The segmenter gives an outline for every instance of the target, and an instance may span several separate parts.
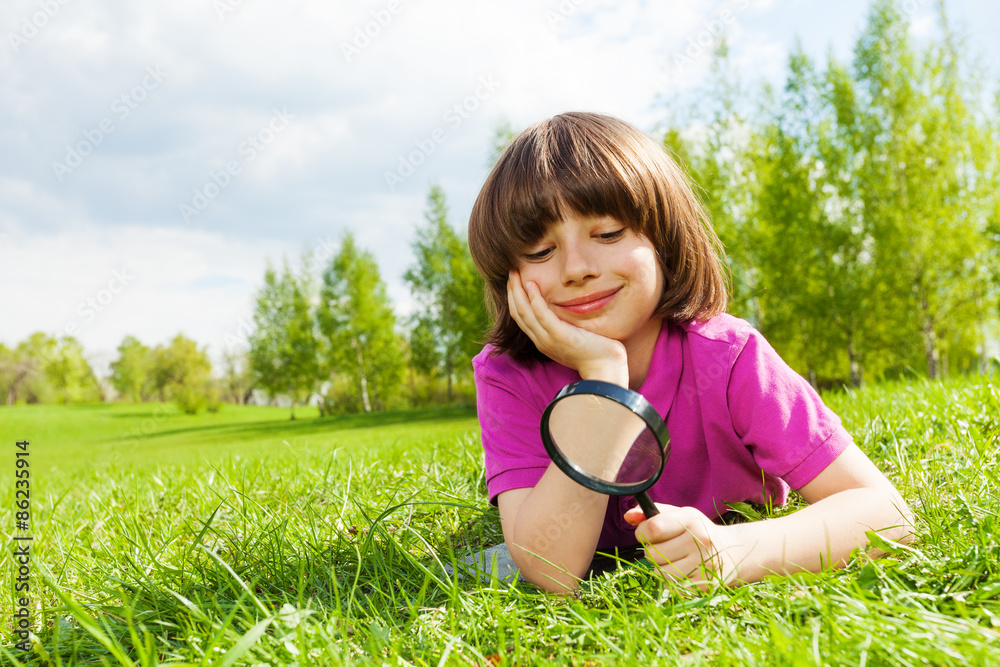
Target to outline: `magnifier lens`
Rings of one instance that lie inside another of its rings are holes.
[[[554,405],[549,416],[549,432],[555,448],[566,461],[587,475],[611,486],[629,487],[645,483],[653,479],[659,472],[663,463],[664,453],[654,433],[640,416],[616,401],[594,394],[581,393],[567,396]]]

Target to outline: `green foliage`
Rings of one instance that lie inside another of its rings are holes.
[[[152,352],[152,364],[150,372],[153,387],[162,401],[173,400],[185,413],[194,414],[209,403],[217,401],[216,390],[210,378],[211,367],[206,348],[199,349],[196,342],[178,333],[171,341],[169,345],[158,345]]]
[[[405,371],[405,361],[402,337],[396,332],[394,312],[372,253],[357,249],[353,236],[349,233],[343,237],[341,248],[324,272],[317,318],[324,338],[328,365],[348,380],[347,387],[341,386],[326,396],[335,403],[341,401],[369,412],[374,408],[381,409],[392,404],[399,393],[401,380]],[[335,411],[344,411],[336,406]]]
[[[223,352],[223,363],[222,392],[227,402],[238,405],[243,405],[247,403],[252,395],[254,379],[247,354],[230,350]]]
[[[155,360],[152,350],[134,337],[127,335],[118,348],[118,357],[111,365],[112,374],[110,380],[117,391],[122,395],[128,398],[134,403],[141,403],[149,398],[154,388],[152,373]]]
[[[272,396],[287,395],[292,400],[291,419],[295,418],[294,411],[296,404],[307,399],[316,389],[320,378],[318,338],[315,329],[314,315],[309,305],[310,279],[307,275],[295,276],[286,262],[280,277],[270,266],[266,271],[264,285],[257,295],[254,319],[255,330],[250,336],[249,360],[258,384]]]
[[[508,120],[503,120],[495,126],[491,141],[491,145],[487,165],[490,169],[496,163],[502,153],[516,137],[518,133],[514,131]]]
[[[6,404],[11,405],[18,403],[83,403],[100,401],[102,397],[98,382],[79,342],[68,335],[58,339],[41,332],[35,332],[11,350],[0,343],[0,391]]]
[[[471,371],[471,359],[481,348],[482,338],[488,325],[484,297],[484,285],[472,261],[467,244],[457,234],[447,220],[447,207],[444,192],[438,185],[430,189],[425,217],[426,224],[417,231],[417,238],[413,245],[416,261],[404,274],[404,278],[410,285],[418,310],[412,319],[410,339],[411,363],[420,372],[442,376],[447,380],[449,402],[454,396],[453,386],[457,377],[467,376]]]
[[[985,371],[989,364],[986,343],[998,321],[998,196],[995,184],[1000,173],[1000,136],[995,111],[985,108],[981,78],[969,66],[964,44],[950,28],[942,5],[939,11],[940,36],[919,53],[912,47],[908,19],[893,0],[877,0],[848,67],[831,57],[821,72],[798,47],[790,55],[786,84],[780,93],[767,89],[755,114],[732,73],[724,40],[716,51],[712,77],[699,99],[708,101],[690,122],[705,128],[699,137],[675,129],[667,132],[663,142],[690,165],[725,246],[735,282],[730,310],[757,325],[787,360],[815,384],[838,384],[922,372],[935,379],[951,372]]]
[[[84,355],[83,347],[75,338],[64,336],[59,339],[44,367],[44,373],[55,394],[55,401],[62,403],[80,403],[100,401],[102,397],[95,374]]]
[[[961,47],[950,33],[942,11],[941,24],[945,36],[922,55],[915,53],[909,41],[908,22],[893,2],[877,1],[855,52],[854,74],[861,104],[855,118],[860,145],[852,149],[861,180],[860,198],[875,235],[879,280],[905,306],[895,318],[906,338],[890,341],[901,348],[915,339],[922,348],[925,369],[932,379],[943,373],[958,341],[978,338],[972,331],[982,314],[980,305],[987,290],[984,205],[993,195],[994,186],[974,177],[983,171],[975,156],[984,149],[983,126],[976,120],[979,92],[973,81],[960,73]]]

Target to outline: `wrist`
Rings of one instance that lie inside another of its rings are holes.
[[[579,367],[578,371],[582,380],[598,380],[618,385],[625,388],[629,388],[629,373],[627,359],[623,354],[620,359],[616,359],[597,364]]]
[[[785,533],[779,529],[781,525],[775,525],[775,519],[765,519],[730,526],[734,539],[733,552],[733,563],[736,571],[735,579],[742,583],[752,583],[760,581],[769,575],[789,573],[785,561],[787,546]],[[798,571],[798,567],[791,571]]]

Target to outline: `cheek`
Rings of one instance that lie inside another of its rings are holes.
[[[630,271],[637,282],[641,283],[645,292],[659,296],[662,292],[664,286],[663,275],[654,251],[646,248],[638,248],[630,254]]]
[[[527,285],[528,282],[534,282],[539,289],[542,296],[547,299],[548,293],[551,287],[551,282],[548,277],[542,266],[537,264],[525,264],[519,270],[521,278],[522,284]]]

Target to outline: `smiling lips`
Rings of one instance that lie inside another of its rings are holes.
[[[556,303],[554,305],[576,314],[585,314],[597,311],[601,309],[609,303],[620,290],[621,287],[611,289],[597,292],[578,298]]]

